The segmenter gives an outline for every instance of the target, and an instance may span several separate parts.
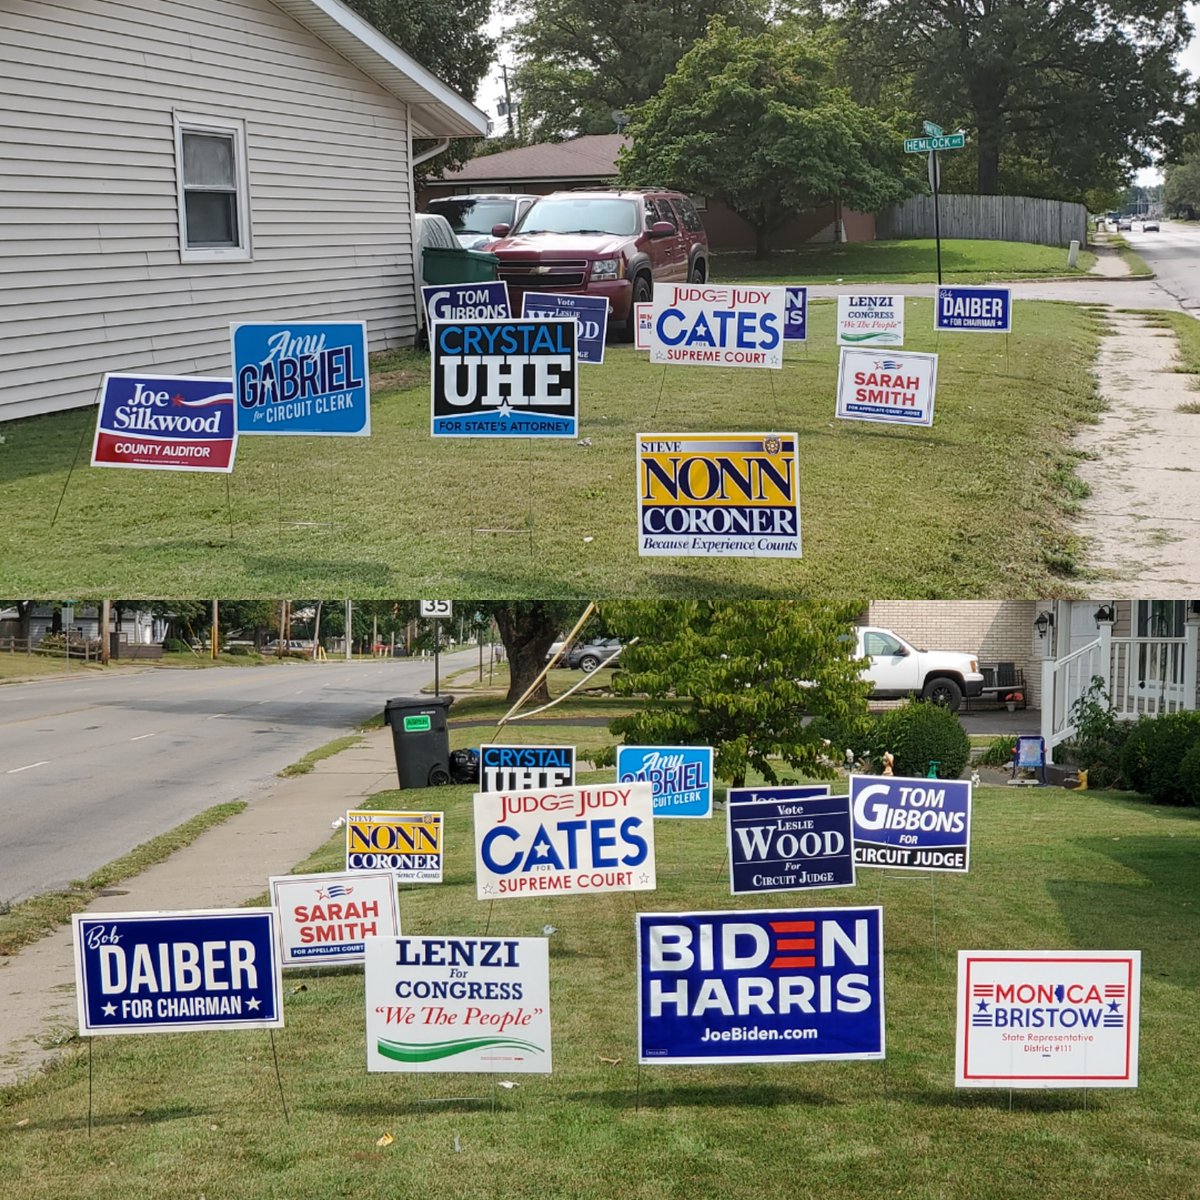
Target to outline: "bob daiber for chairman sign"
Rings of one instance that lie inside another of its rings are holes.
[[[645,556],[801,557],[797,443],[796,433],[652,433],[637,435],[639,527],[639,554]]]

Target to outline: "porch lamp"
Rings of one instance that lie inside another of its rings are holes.
[[[1034,625],[1040,639],[1044,639],[1049,629],[1053,626],[1054,622],[1053,613],[1042,609],[1037,615]]]
[[[1115,602],[1101,603],[1094,614],[1094,620],[1097,626],[1115,624],[1116,619],[1115,608]]]

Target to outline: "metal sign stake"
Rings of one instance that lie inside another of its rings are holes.
[[[290,1117],[286,1103],[282,1081],[274,1033],[274,1029],[268,1029],[278,1089],[285,1122],[290,1123]]]

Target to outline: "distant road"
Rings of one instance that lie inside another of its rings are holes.
[[[1136,224],[1134,231],[1124,235],[1130,244],[1156,273],[1156,285],[1176,300],[1179,306],[1194,313],[1200,310],[1200,226],[1161,221],[1159,232],[1142,233]]]
[[[415,693],[433,678],[432,659],[392,659],[350,662],[293,662],[257,667],[192,670],[151,669],[100,676],[89,672],[0,687],[0,901],[12,901],[68,884],[216,803],[253,797],[279,770],[382,710],[387,698]],[[472,661],[466,653],[443,656],[443,667]]]

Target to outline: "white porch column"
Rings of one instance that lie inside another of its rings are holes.
[[[1197,706],[1197,657],[1200,644],[1200,626],[1190,621],[1185,624],[1185,642],[1183,672],[1183,707],[1188,710],[1194,710]]]

